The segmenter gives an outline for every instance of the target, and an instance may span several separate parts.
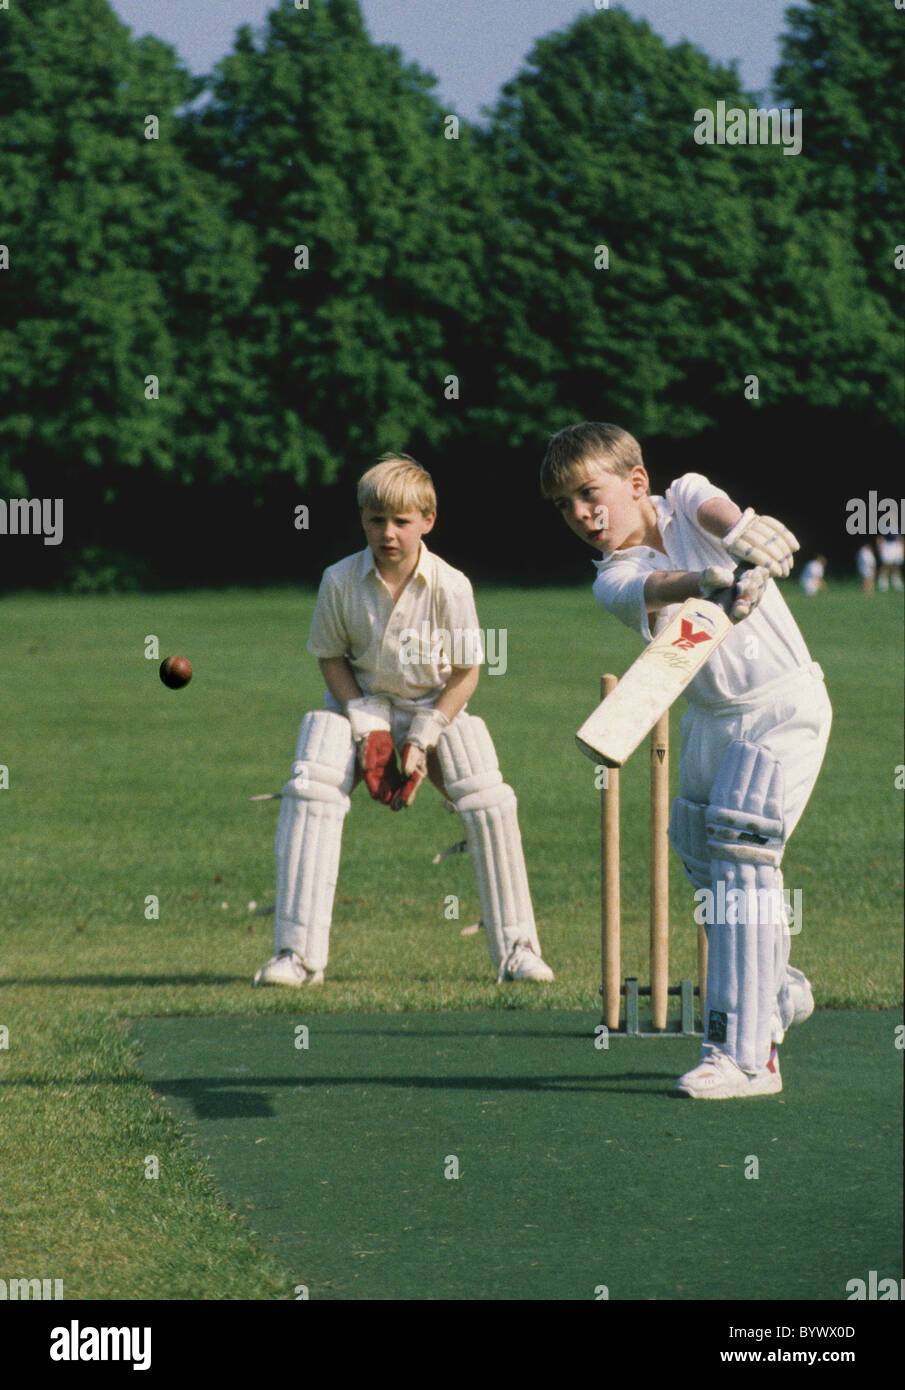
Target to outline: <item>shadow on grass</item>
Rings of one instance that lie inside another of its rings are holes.
[[[315,1078],[287,1077],[263,1077],[251,1083],[247,1077],[196,1079],[162,1079],[118,1076],[104,1077],[36,1078],[20,1077],[4,1082],[5,1089],[28,1088],[42,1089],[77,1086],[147,1086],[156,1097],[167,1100],[177,1098],[191,1105],[197,1118],[210,1119],[275,1117],[276,1113],[263,1092],[273,1089],[302,1090],[348,1088],[394,1088],[403,1090],[501,1092],[523,1091],[536,1093],[570,1091],[580,1094],[606,1094],[673,1095],[675,1072],[650,1072],[640,1079],[637,1073],[614,1074],[603,1077],[565,1075],[561,1077],[395,1076],[328,1076]],[[654,1083],[669,1082],[665,1091]]]
[[[610,1093],[673,1096],[675,1073],[650,1073],[642,1078],[630,1073],[599,1078],[576,1075],[553,1078],[546,1077],[412,1076],[333,1076],[304,1079],[293,1077],[266,1077],[250,1083],[248,1078],[201,1080],[147,1079],[153,1093],[168,1099],[178,1099],[188,1103],[199,1120],[272,1117],[277,1115],[264,1092],[271,1089],[303,1091],[343,1088],[390,1089],[434,1091],[517,1092],[539,1093],[567,1091],[582,1094],[603,1094]],[[668,1083],[664,1090],[659,1083]]]

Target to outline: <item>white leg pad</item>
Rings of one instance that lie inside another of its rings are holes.
[[[734,860],[712,861],[712,887],[717,908],[715,921],[707,926],[708,948],[706,1042],[715,1045],[734,1059],[743,1070],[753,1073],[765,1066],[771,1053],[779,976],[784,967],[783,952],[787,936],[777,904],[782,902],[782,879],[779,871]]]
[[[477,884],[482,917],[489,954],[497,970],[518,943],[526,942],[538,956],[540,951],[518,823],[516,798],[512,788],[503,782],[493,743],[483,719],[461,713],[442,734],[437,748],[447,794],[462,817]]]
[[[778,989],[785,973],[788,943],[780,866],[783,849],[783,780],[781,766],[773,757],[755,745],[740,740],[731,744],[718,770],[706,816],[711,865],[714,921],[708,927],[707,1021],[704,1040],[727,1052],[744,1071],[756,1072],[769,1060]]]
[[[350,794],[355,772],[355,750],[348,718],[325,709],[307,714],[302,721],[290,780],[284,785],[275,842],[276,868],[276,893],[274,951],[293,949],[309,971],[325,969],[328,957],[330,929],[339,865],[343,821],[350,807]]]
[[[714,842],[726,857],[779,866],[784,848],[783,827],[784,780],[781,766],[775,758],[757,745],[740,740],[730,744],[721,762],[712,788],[706,818],[708,837],[712,851]]]

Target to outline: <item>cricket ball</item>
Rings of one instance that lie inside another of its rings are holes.
[[[161,664],[159,672],[161,681],[169,688],[176,689],[184,687],[191,680],[193,672],[191,664],[184,656],[178,655],[166,657]]]

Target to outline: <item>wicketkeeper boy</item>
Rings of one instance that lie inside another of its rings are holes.
[[[729,617],[737,624],[686,688],[687,709],[680,722],[679,794],[672,806],[669,835],[696,890],[710,890],[704,1043],[700,1063],[680,1078],[675,1089],[683,1096],[718,1099],[775,1093],[783,1089],[776,1049],[789,1025],[805,1020],[815,1007],[809,981],[789,965],[790,919],[781,870],[783,851],[815,784],[829,737],[832,712],[822,677],[774,580],[789,575],[798,541],[777,521],[740,508],[701,474],[689,473],[674,481],[663,496],[652,496],[639,444],[628,432],[613,425],[585,422],[562,430],[550,439],[541,469],[541,486],[573,532],[600,554],[593,591],[598,603],[650,642],[686,599],[713,595],[734,585]]]
[[[465,709],[476,688],[483,654],[471,586],[466,576],[429,552],[423,540],[435,523],[437,502],[430,475],[411,458],[387,456],[360,479],[357,497],[368,547],[324,571],[306,647],[318,661],[327,689],[324,707],[303,717],[290,778],[283,789],[276,839],[276,897],[273,957],[258,971],[254,983],[299,986],[322,982],[326,966],[343,828],[353,790],[363,779],[372,798],[393,812],[410,806],[420,783],[427,776],[462,819],[476,879],[488,950],[499,980],[551,981],[554,974],[541,956],[521,844],[515,794],[503,780],[487,725]]]

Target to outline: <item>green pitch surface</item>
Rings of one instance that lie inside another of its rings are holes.
[[[63,1278],[67,1297],[82,1299],[265,1299],[286,1297],[286,1279],[211,1181],[168,1110],[154,1102],[126,1042],[130,1021],[155,1016],[261,1016],[278,1027],[296,1017],[300,1001],[293,991],[251,991],[251,978],[272,947],[273,847],[277,802],[249,803],[252,794],[279,791],[291,766],[299,720],[324,697],[316,665],[303,651],[315,595],[310,590],[101,597],[15,596],[1,599],[0,668],[5,674],[0,757],[0,1277]],[[528,591],[477,586],[481,625],[505,634],[505,665],[483,675],[471,708],[488,722],[506,776],[515,790],[541,941],[557,976],[554,985],[497,987],[481,935],[462,933],[480,914],[467,857],[432,858],[463,837],[461,824],[425,786],[410,812],[391,816],[358,789],[346,825],[327,980],[304,1004],[317,1017],[409,1012],[487,1010],[502,1017],[596,1009],[599,977],[599,798],[593,765],[575,750],[572,734],[596,702],[602,672],[627,670],[641,641],[595,608],[588,588]],[[811,651],[824,667],[836,718],[823,773],[785,856],[786,885],[802,894],[802,919],[791,957],[813,980],[818,1010],[890,1009],[901,1004],[902,872],[902,603],[895,593],[868,598],[842,583],[812,601],[784,586]],[[646,978],[648,815],[646,757],[622,773],[624,972]],[[674,861],[671,888],[671,979],[693,975],[696,954],[691,892]],[[145,652],[156,635],[161,656],[178,651],[193,661],[195,679],[182,691],[165,690]],[[832,1076],[859,1062],[857,1047],[819,1057]],[[857,1142],[853,1109],[840,1111],[840,1141]],[[647,1062],[648,1042],[620,1048],[628,1066]],[[646,1108],[662,1101],[641,1090],[636,1135],[644,1138]],[[844,1192],[830,1224],[853,1229]],[[808,1104],[807,1089],[792,1076],[794,1104]],[[538,1166],[556,1197],[555,1163]],[[677,772],[677,709],[673,722],[673,788]],[[146,1177],[148,1155],[159,1160],[160,1178]],[[662,1065],[665,1085],[685,1064]],[[868,1153],[861,1182],[872,1181]]]
[[[677,1074],[697,1058],[693,1040],[612,1040],[606,1049],[595,1046],[593,1015],[510,1011],[339,1017],[317,1014],[262,1018],[145,1020],[137,1028],[146,1080],[170,1105],[226,1194],[287,1272],[287,1296],[335,1299],[681,1299],[844,1300],[847,1282],[876,1270],[899,1277],[901,1220],[898,1106],[902,1062],[892,1013],[824,1013],[789,1036],[784,1052],[787,1089],[778,1097],[719,1103],[684,1102],[669,1094]]]

